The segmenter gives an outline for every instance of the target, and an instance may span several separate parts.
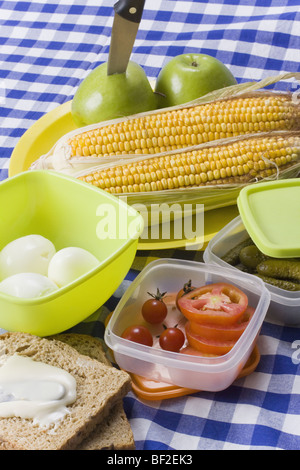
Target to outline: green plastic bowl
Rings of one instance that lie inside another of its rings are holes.
[[[136,254],[138,239],[143,229],[143,220],[140,214],[123,201],[91,185],[67,176],[53,172],[40,170],[24,172],[0,183],[0,250],[12,240],[30,234],[40,234],[53,242],[57,250],[70,246],[78,246],[91,252],[99,261],[99,266],[68,285],[48,295],[32,299],[23,299],[0,293],[0,328],[10,331],[19,331],[42,336],[47,336],[61,332],[84,320],[106,302],[118,287],[126,275]]]

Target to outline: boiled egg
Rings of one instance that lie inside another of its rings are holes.
[[[88,251],[79,247],[68,247],[57,251],[50,261],[48,269],[48,278],[60,287],[62,287],[74,281],[91,270],[99,266],[99,262],[97,258]]]
[[[35,298],[50,294],[50,293],[54,292],[59,289],[54,283],[45,276],[41,274],[37,273],[19,273],[8,277],[1,282],[0,283],[0,292],[14,296],[20,298]]]
[[[1,280],[18,273],[38,273],[42,275],[47,276],[49,262],[57,250],[51,241],[41,235],[33,234],[18,238],[12,241],[3,248],[0,253],[0,280]]]

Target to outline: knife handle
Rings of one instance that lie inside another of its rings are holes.
[[[145,1],[146,0],[119,0],[114,6],[115,13],[116,13],[123,18],[127,20],[131,21],[135,23],[140,23],[142,17]]]

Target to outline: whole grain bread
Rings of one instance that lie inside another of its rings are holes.
[[[65,369],[76,379],[77,393],[76,401],[68,407],[69,413],[53,428],[45,429],[33,424],[33,420],[14,417],[10,418],[0,418],[0,450],[72,450],[78,448],[82,441],[89,436],[99,423],[103,422],[113,408],[130,389],[130,376],[125,372],[81,354],[67,344],[55,339],[47,339],[23,333],[6,333],[0,336],[0,356],[17,354],[30,357],[34,360]]]
[[[100,362],[109,366],[113,366],[112,365],[106,354],[103,346],[101,340],[93,336],[87,334],[73,333],[61,333],[47,338],[50,339],[54,339],[63,342],[76,349],[80,354],[85,355]]]
[[[78,446],[77,450],[134,450],[135,446],[133,433],[123,407],[122,399],[113,408],[105,420],[95,428],[93,432]],[[57,340],[61,341],[76,349],[81,354],[86,355],[109,366],[112,366],[106,355],[102,344],[100,340],[89,335],[73,333],[65,333],[51,337]]]

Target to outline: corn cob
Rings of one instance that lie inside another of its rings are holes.
[[[210,185],[246,183],[252,180],[266,178],[294,164],[300,159],[300,140],[299,133],[295,136],[275,133],[270,135],[245,137],[240,138],[222,145],[214,143],[195,150],[175,152],[160,156],[149,156],[144,159],[121,165],[113,164],[109,168],[90,171],[77,178],[94,185],[111,193],[149,192],[154,191]]]
[[[294,130],[300,128],[300,107],[293,103],[290,94],[272,93],[257,93],[247,97],[237,97],[184,108],[172,109],[129,118],[122,121],[76,134],[68,140],[67,144],[71,149],[71,157],[105,157],[113,155],[132,154],[152,154],[175,150],[216,140],[245,134],[283,130]]]

